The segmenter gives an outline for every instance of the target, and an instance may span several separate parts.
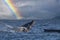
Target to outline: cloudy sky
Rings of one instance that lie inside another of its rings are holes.
[[[47,19],[52,18],[58,16],[60,16],[60,0],[12,0],[14,4],[16,7],[17,9],[18,7],[18,9],[21,13],[22,18],[27,19],[27,18],[34,19]],[[11,12],[7,6],[7,5],[4,4],[4,1],[0,0],[0,19],[16,19],[12,12]],[[7,10],[7,11],[6,12],[6,10]]]

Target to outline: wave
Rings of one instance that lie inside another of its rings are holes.
[[[10,30],[14,27],[5,23],[0,23],[0,32],[4,32],[2,31],[6,32],[4,31],[9,32],[16,32],[14,30]]]

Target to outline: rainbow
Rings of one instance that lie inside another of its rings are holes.
[[[5,0],[5,2],[8,6],[12,12],[13,12],[17,19],[21,19],[22,17],[20,13],[16,7],[14,5],[12,1],[13,0]]]

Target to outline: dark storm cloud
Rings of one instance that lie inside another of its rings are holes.
[[[41,19],[45,19],[52,18],[58,16],[60,16],[60,0],[12,0],[16,7],[17,8],[18,8],[21,13],[19,14],[21,14],[23,18],[29,18],[32,19],[30,18],[35,19],[33,18]],[[14,19],[12,18],[16,19],[12,13],[8,8],[6,4],[5,5],[3,0],[0,0],[0,19]],[[7,16],[6,14],[7,12]],[[6,10],[7,10],[7,11],[6,12]]]
[[[60,16],[59,13],[60,15],[60,0],[17,0],[17,2],[21,2],[20,3],[18,7],[20,10],[22,14],[22,16],[26,18],[26,17],[30,17],[31,19],[31,17],[35,18],[36,16],[36,18],[45,19],[52,18],[56,16]]]

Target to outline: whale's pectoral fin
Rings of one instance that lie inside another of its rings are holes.
[[[32,21],[23,25],[22,26],[22,27],[31,28],[31,27],[34,23],[35,21],[33,19]]]

